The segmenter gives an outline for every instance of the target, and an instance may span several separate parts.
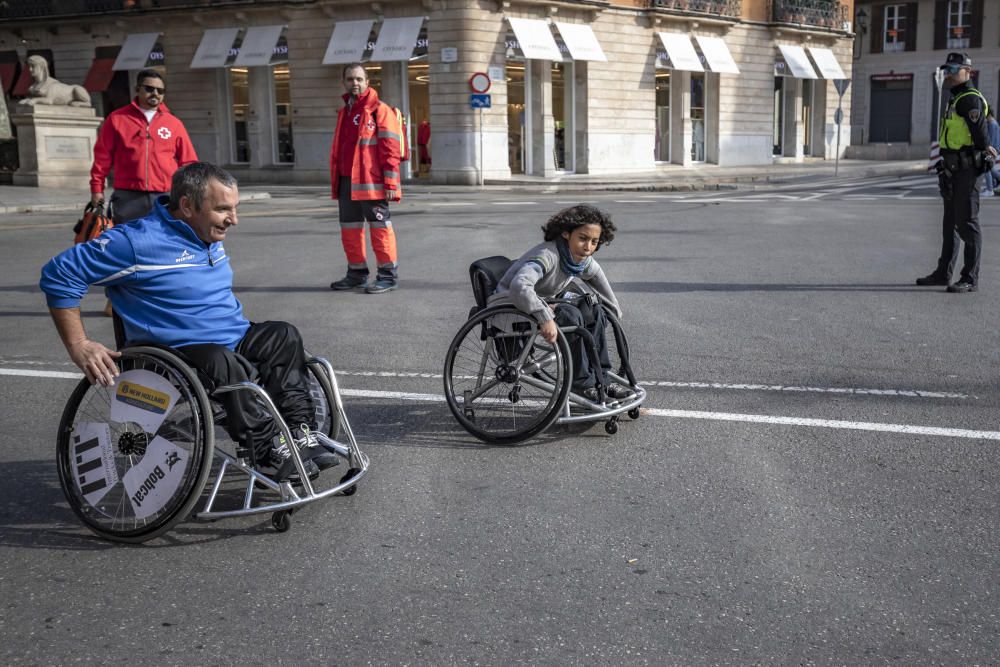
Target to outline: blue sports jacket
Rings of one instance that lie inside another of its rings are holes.
[[[40,285],[51,308],[77,308],[89,285],[102,286],[124,325],[127,344],[156,343],[172,347],[209,343],[221,344],[233,350],[250,326],[240,303],[232,291],[233,273],[222,242],[206,245],[186,223],[170,216],[165,207],[168,198],[162,196],[147,217],[112,228],[91,241],[77,245],[52,258],[42,269]]]

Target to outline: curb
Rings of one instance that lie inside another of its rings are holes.
[[[4,206],[0,206],[0,215],[51,212],[80,211],[82,210],[78,203],[55,203],[53,204],[24,204]],[[247,201],[272,199],[270,193],[266,192],[252,192],[240,197],[241,203]]]

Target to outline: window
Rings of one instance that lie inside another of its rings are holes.
[[[970,30],[972,23],[972,0],[951,0],[948,5],[947,38],[947,48],[952,49],[968,48],[970,44]]]
[[[906,12],[907,6],[904,4],[894,4],[885,6],[884,15],[884,23],[883,52],[906,51],[906,27],[907,19]]]

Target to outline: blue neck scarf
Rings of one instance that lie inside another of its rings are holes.
[[[588,264],[589,257],[578,263],[574,261],[566,240],[560,236],[557,239],[557,247],[560,259],[560,266],[563,271],[572,277],[578,276],[584,271]]]

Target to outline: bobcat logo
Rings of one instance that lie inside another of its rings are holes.
[[[169,129],[165,127],[162,127],[158,129],[157,133],[160,138],[165,140],[169,139],[172,135]]]

